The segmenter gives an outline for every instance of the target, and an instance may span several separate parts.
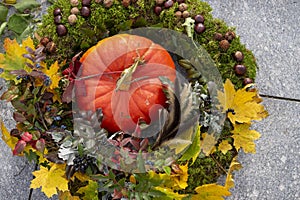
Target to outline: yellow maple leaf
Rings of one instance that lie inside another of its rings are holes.
[[[260,120],[266,117],[268,114],[263,105],[259,104],[261,100],[259,97],[257,90],[250,90],[246,87],[242,89],[236,91],[231,81],[227,79],[224,85],[224,93],[218,90],[218,98],[220,102],[220,106],[223,110],[223,112],[228,112],[228,117],[233,124],[237,122],[242,123],[249,123],[253,120]]]
[[[56,88],[58,88],[59,85],[58,85],[61,78],[60,74],[58,72],[59,68],[60,68],[58,63],[56,60],[56,62],[52,64],[49,68],[50,69],[44,68],[43,72],[51,79],[50,89],[52,90]]]
[[[233,144],[238,151],[241,148],[243,148],[244,152],[247,153],[256,153],[254,140],[258,139],[260,137],[260,133],[254,130],[251,130],[249,129],[251,124],[247,124],[246,123],[242,124],[235,124],[234,126],[234,130],[231,131],[232,135],[233,133],[232,138],[234,139],[234,143]]]
[[[29,47],[35,50],[34,47],[33,41],[29,36],[27,39],[23,40],[21,45],[20,46],[16,40],[10,40],[9,38],[5,38],[3,47],[4,47],[6,53],[4,54],[0,54],[0,66],[4,71],[0,74],[0,78],[1,77],[7,80],[14,80],[16,84],[20,82],[22,80],[17,80],[15,75],[11,74],[10,71],[15,70],[19,70],[23,69],[28,72],[29,72],[33,71],[25,64],[27,62],[32,63],[31,61],[23,57],[23,54],[27,54],[28,53],[25,47]]]
[[[220,185],[214,184],[206,184],[195,188],[195,191],[198,193],[194,195],[192,195],[191,200],[224,200],[223,196],[230,196],[231,194],[225,187]]]
[[[184,189],[189,185],[187,184],[188,178],[188,163],[184,164],[186,165],[179,165],[179,167],[181,171],[181,173],[172,174],[171,176],[171,180],[174,181],[173,187],[171,188],[176,189]]]
[[[223,140],[218,146],[218,150],[219,150],[224,154],[226,154],[229,150],[233,149],[232,148],[231,144],[229,144],[228,140]]]
[[[185,194],[180,194],[173,191],[172,189],[164,187],[156,186],[158,187],[154,187],[154,189],[159,191],[167,195],[165,196],[167,197],[163,197],[163,199],[170,200],[181,200],[189,195]]]
[[[232,160],[228,171],[227,174],[225,185],[225,188],[229,189],[228,190],[233,187],[234,187],[234,181],[232,173],[234,170],[238,170],[242,168],[242,166],[237,160],[237,156],[232,159],[234,160]]]
[[[214,148],[216,143],[217,143],[217,141],[213,135],[211,134],[204,133],[202,134],[203,140],[201,142],[201,149],[205,154],[207,156],[215,150]]]
[[[1,127],[2,139],[12,150],[14,149],[18,141],[18,138],[14,137],[12,137],[7,129],[4,124],[2,120],[0,120]]]
[[[79,196],[71,196],[73,195],[69,192],[71,191],[66,191],[64,192],[59,192],[59,196],[58,196],[60,200],[80,200]]]
[[[32,173],[35,177],[31,182],[30,188],[36,189],[37,188],[42,187],[42,193],[43,191],[48,198],[49,198],[55,194],[57,194],[57,190],[63,191],[68,191],[68,181],[65,177],[65,164],[52,164],[50,170],[49,170],[45,167],[41,166],[39,170]]]

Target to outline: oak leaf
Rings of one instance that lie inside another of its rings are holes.
[[[228,141],[229,140],[224,140],[219,144],[218,149],[219,150],[225,155],[228,151],[232,149],[231,143],[230,145]]]
[[[49,171],[48,168],[41,166],[39,170],[32,173],[35,177],[31,182],[30,188],[36,189],[37,188],[42,187],[41,191],[45,193],[45,195],[49,198],[56,194],[57,194],[57,190],[63,191],[68,191],[68,181],[65,177],[65,164],[53,164],[50,169]]]
[[[256,153],[254,140],[260,138],[260,133],[254,130],[250,130],[249,127],[250,129],[251,124],[235,124],[234,126],[234,130],[231,131],[232,135],[233,133],[232,138],[234,139],[234,143],[233,144],[238,151],[241,148],[243,148],[244,152],[247,153]]]
[[[194,189],[198,193],[194,195],[192,195],[191,200],[224,200],[223,196],[230,196],[231,194],[228,190],[228,189],[223,186],[215,184],[208,184],[200,186]]]
[[[228,113],[228,117],[233,124],[237,122],[242,123],[249,123],[253,120],[260,120],[266,117],[268,114],[263,105],[259,104],[261,100],[256,89],[251,90],[247,87],[236,91],[231,81],[227,79],[224,85],[224,92],[218,91],[218,98],[220,103],[220,107],[222,107],[223,111]]]

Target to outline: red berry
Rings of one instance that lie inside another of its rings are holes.
[[[164,4],[165,9],[166,8],[169,8],[173,6],[174,2],[171,0],[167,0]]]
[[[253,80],[250,78],[244,78],[243,83],[243,85],[245,85],[253,83]]]
[[[160,15],[161,11],[162,11],[162,7],[158,6],[155,6],[154,11],[156,15]]]
[[[196,24],[194,28],[195,32],[199,34],[204,32],[206,28],[205,28],[204,24],[200,23]]]
[[[247,69],[244,65],[238,65],[240,64],[236,65],[235,64],[234,69],[236,74],[239,75],[244,75],[246,73]]]
[[[199,14],[194,17],[195,23],[203,23],[204,21],[204,17],[201,15]]]

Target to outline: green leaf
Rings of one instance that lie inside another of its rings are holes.
[[[35,0],[23,0],[19,2],[14,5],[14,6],[16,9],[18,11],[22,13],[27,9],[31,10],[32,9],[40,6],[40,4]]]
[[[164,166],[163,168],[165,173],[168,175],[171,175],[171,171],[172,171],[170,167],[168,166]]]
[[[192,165],[197,158],[201,150],[200,143],[200,126],[198,126],[197,132],[191,145],[190,146],[185,152],[179,160],[180,161],[186,161],[192,159]]]
[[[18,34],[19,34],[23,33],[26,28],[28,27],[29,23],[25,18],[23,15],[18,14],[14,14],[9,18],[8,23],[8,28]]]
[[[79,194],[84,194],[83,198],[81,199],[86,200],[98,200],[98,183],[94,181],[90,180],[89,181],[89,182],[87,186],[83,187],[81,187],[78,191]]]
[[[6,6],[0,5],[0,22],[5,22],[7,17],[8,12],[8,8]]]
[[[26,152],[24,152],[26,157],[30,163],[31,162],[34,161],[36,164],[38,161],[38,157],[39,157],[36,153],[31,150],[33,149],[30,149],[29,152],[24,151]]]
[[[7,22],[3,22],[0,27],[0,36],[1,36],[5,29],[7,25]]]

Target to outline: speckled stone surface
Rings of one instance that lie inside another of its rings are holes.
[[[247,48],[252,49],[260,67],[256,80],[259,84],[261,89],[262,94],[300,99],[300,83],[299,79],[300,75],[300,44],[299,29],[300,17],[299,13],[300,7],[300,0],[270,0],[266,1],[250,0],[233,0],[227,1],[205,0],[210,4],[213,9],[213,15],[224,20],[230,26],[236,27],[236,31]]]
[[[260,68],[257,75],[257,82],[263,94],[298,99],[300,100],[300,57],[300,37],[298,37],[300,17],[299,13],[300,5],[300,0],[283,0],[255,1],[249,0],[239,1],[235,0],[225,1],[206,0],[214,8],[213,15],[223,19],[231,26],[235,26],[238,34],[249,49],[253,50]],[[252,128],[261,132],[262,136],[257,142],[257,153],[253,155],[240,153],[239,160],[245,168],[235,173],[235,187],[232,191],[232,196],[226,199],[231,200],[295,200],[300,199],[299,189],[300,185],[300,155],[299,151],[300,143],[300,102],[295,102],[265,98],[264,103],[270,114],[268,118],[255,124]],[[11,157],[11,151],[4,143],[0,140],[0,200],[4,199],[8,200],[13,199],[28,200],[30,179],[32,178],[31,171],[35,168],[22,157]],[[9,129],[13,127],[12,112],[9,106],[4,102],[0,102],[0,115]],[[31,200],[40,200],[47,199],[39,190],[34,190]],[[5,83],[1,79],[0,86]]]

